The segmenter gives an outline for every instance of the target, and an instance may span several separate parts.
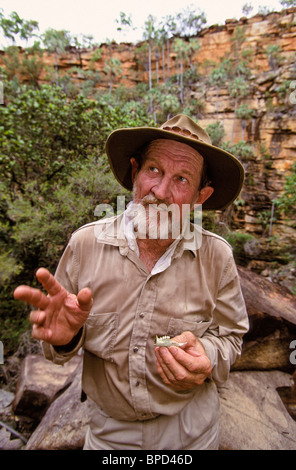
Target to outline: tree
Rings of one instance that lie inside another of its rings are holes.
[[[284,7],[287,8],[291,7],[296,6],[296,0],[280,0],[280,4]]]
[[[11,80],[18,75],[20,68],[21,61],[20,60],[18,47],[14,45],[10,46],[5,49],[5,54],[3,57],[2,61],[5,68],[6,75],[9,80]]]
[[[290,220],[295,220],[296,214],[296,163],[295,161],[292,167],[290,174],[286,175],[282,194],[275,202],[275,203],[279,210],[289,217]],[[295,228],[295,221],[294,225]]]
[[[231,97],[234,98],[235,103],[234,106],[234,116],[238,115],[237,114],[237,111],[239,100],[247,95],[249,90],[248,83],[243,77],[236,77],[229,83],[228,88]],[[232,142],[233,144],[234,136],[235,116],[233,121],[232,136]]]
[[[167,75],[166,72],[166,49],[167,43],[169,43],[168,39],[168,35],[163,24],[160,24],[159,27],[157,36],[156,41],[157,47],[161,49],[162,65],[162,70],[163,82],[167,81],[166,80],[166,75],[169,76],[169,70],[167,70]]]
[[[78,57],[80,65],[81,69],[83,65],[82,62],[82,53],[85,49],[89,49],[96,46],[96,44],[92,35],[75,35],[71,40],[73,44],[75,55]]]
[[[197,38],[189,38],[189,56],[190,66],[192,69],[193,65],[193,57],[195,53],[198,53],[201,47],[201,46]]]
[[[104,96],[100,101],[88,100],[79,95],[70,100],[59,86],[41,85],[37,90],[22,84],[4,106],[0,106],[0,170],[1,174],[0,189],[0,307],[1,339],[8,351],[16,343],[19,333],[29,326],[24,313],[24,307],[13,300],[12,293],[16,285],[26,283],[35,284],[34,273],[38,266],[45,265],[54,271],[60,255],[72,232],[80,226],[95,219],[94,212],[96,206],[106,200],[115,207],[117,195],[127,195],[127,203],[131,196],[115,180],[111,173],[104,150],[107,135],[116,128],[146,125],[153,125],[140,105],[133,113],[121,103],[110,106]],[[10,86],[9,82],[5,83],[5,90]]]
[[[265,51],[268,58],[268,62],[271,69],[271,70],[275,71],[279,66],[282,61],[283,61],[283,57],[281,55],[279,46],[275,44],[270,44]]]
[[[252,12],[254,8],[253,7],[250,3],[247,3],[243,5],[242,9],[242,13],[247,16]]]
[[[247,125],[248,121],[252,119],[253,118],[255,114],[255,110],[251,108],[247,105],[245,104],[241,104],[238,108],[236,114],[239,119],[241,119],[242,133],[242,140],[246,139],[245,138],[245,132]]]
[[[56,85],[58,82],[58,58],[59,54],[63,54],[68,46],[70,46],[71,38],[69,32],[65,30],[57,30],[50,28],[45,31],[45,32],[42,36],[43,43],[47,50],[54,53],[54,65],[56,73]]]
[[[234,31],[234,33],[231,39],[232,47],[231,45],[233,55],[234,57],[234,71],[235,69],[235,72],[239,62],[241,47],[244,42],[246,39],[245,31],[246,33],[246,27],[243,27],[237,26]]]
[[[44,63],[42,59],[43,55],[43,51],[40,46],[39,42],[35,42],[33,46],[26,49],[24,55],[20,68],[21,73],[25,76],[29,83],[36,87],[40,86],[39,85],[39,79],[42,72],[44,68]]]
[[[14,11],[10,14],[8,18],[5,18],[3,14],[3,9],[1,9],[0,14],[0,27],[2,30],[4,37],[12,41],[14,45],[16,42],[16,36],[19,35],[20,39],[28,41],[28,39],[37,35],[33,32],[39,29],[38,22],[33,20],[25,20],[19,17],[19,15]]]
[[[179,60],[180,66],[180,74],[179,72],[180,80],[180,100],[183,105],[184,99],[184,94],[183,77],[183,73],[184,63],[189,55],[190,46],[189,42],[188,42],[181,38],[176,38],[174,39],[173,48],[177,55],[177,59]]]
[[[126,33],[131,29],[134,31],[137,28],[133,26],[133,23],[131,14],[127,15],[127,14],[121,11],[120,14],[119,19],[116,19],[115,22],[118,26],[117,27],[117,31],[122,32],[125,34]]]
[[[170,39],[175,35],[176,31],[176,22],[175,18],[171,15],[167,15],[167,16],[163,18],[160,24],[160,28],[161,34],[164,39],[164,41],[166,41],[167,68],[167,79],[171,78],[170,77]]]
[[[219,97],[220,87],[226,84],[227,74],[223,63],[213,69],[210,75],[209,80],[210,85],[215,86],[216,88],[216,118],[218,122],[219,110]]]
[[[221,122],[217,121],[216,123],[211,124],[206,127],[206,130],[210,137],[213,145],[218,146],[220,145],[225,134],[225,130],[224,127]]]
[[[181,37],[189,37],[196,36],[201,30],[203,26],[207,21],[204,12],[197,11],[195,6],[193,4],[184,9],[176,15],[176,24],[175,35]]]
[[[150,14],[145,22],[145,29],[143,34],[143,38],[148,41],[148,46],[149,46],[148,50],[149,58],[148,56],[149,72],[149,90],[153,89],[152,88],[152,71],[151,67],[152,53],[153,42],[155,38],[156,34],[156,27],[155,29],[156,22],[156,18]]]
[[[120,76],[121,72],[122,74],[121,64],[120,60],[118,58],[110,57],[110,58],[106,60],[104,70],[109,77],[109,91],[110,95],[111,95],[113,87],[113,81],[114,77]]]

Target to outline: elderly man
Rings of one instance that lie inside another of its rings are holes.
[[[38,269],[37,278],[49,294],[24,286],[18,286],[14,296],[38,308],[30,314],[34,337],[43,341],[45,356],[59,364],[69,360],[80,348],[84,348],[82,386],[89,403],[90,421],[85,442],[85,449],[175,449],[218,449],[219,400],[216,385],[227,379],[230,367],[240,353],[243,334],[248,330],[248,320],[231,248],[225,240],[189,222],[185,214],[197,204],[209,209],[224,209],[239,195],[243,180],[243,168],[234,156],[212,145],[207,133],[187,116],[177,115],[159,128],[144,128],[120,129],[112,133],[107,140],[106,149],[113,173],[124,187],[134,191],[133,200],[123,214],[86,225],[74,233],[60,261],[54,278],[45,268]],[[161,235],[162,219],[167,224],[165,237]]]

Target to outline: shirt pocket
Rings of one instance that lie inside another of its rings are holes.
[[[202,337],[205,332],[209,327],[211,323],[210,321],[202,321],[204,320],[196,321],[192,321],[174,318],[171,318],[169,322],[167,334],[172,337],[179,335],[185,331],[189,331],[193,333],[197,337]]]
[[[91,312],[86,322],[86,335],[84,347],[87,351],[103,359],[114,362],[114,348],[117,336],[119,315],[117,312],[103,313],[95,314],[97,313]]]

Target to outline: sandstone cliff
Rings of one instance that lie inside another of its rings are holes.
[[[196,39],[199,45],[184,62],[184,72],[194,70],[193,79],[186,81],[185,92],[187,103],[191,103],[191,111],[205,127],[218,121],[223,124],[225,132],[222,143],[234,145],[243,141],[249,145],[251,150],[247,156],[240,156],[246,171],[245,185],[240,197],[232,209],[232,228],[242,230],[260,237],[279,236],[289,246],[295,235],[295,221],[280,213],[272,216],[274,208],[273,203],[281,194],[285,176],[289,174],[296,156],[296,7],[281,11],[238,20],[232,19],[226,20],[224,25],[214,25],[202,30]],[[74,83],[81,87],[87,80],[87,72],[97,73],[99,77],[94,85],[97,90],[110,90],[110,76],[107,66],[110,59],[117,61],[118,69],[112,76],[112,87],[125,86],[129,89],[140,83],[149,83],[149,74],[147,42],[134,45],[125,43],[102,44],[97,50],[79,50],[72,48],[57,57],[52,53],[44,52],[42,59],[45,65],[56,66],[60,76],[70,75]],[[180,76],[180,57],[174,48],[172,39],[163,56],[160,49],[152,49],[151,62],[151,86],[157,88],[167,77]],[[230,90],[228,81],[215,86],[210,79],[212,71],[230,58],[232,68],[246,67],[244,71],[233,74],[239,77],[243,75],[248,89],[240,94]],[[239,118],[237,104],[244,105],[250,114]],[[48,79],[48,70],[44,67],[39,77],[40,84]],[[265,268],[264,264],[257,269],[261,271]],[[271,257],[275,257],[273,245]],[[225,213],[218,217],[225,219]],[[164,77],[161,71],[165,68]],[[264,254],[266,260],[266,248]]]

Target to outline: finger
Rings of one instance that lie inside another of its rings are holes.
[[[33,324],[32,333],[32,337],[38,340],[48,342],[52,336],[52,332],[50,329],[42,327],[41,325],[41,327],[35,324]]]
[[[169,382],[173,377],[167,367],[160,354],[159,348],[158,350],[155,350],[155,352],[157,360],[157,365],[158,371],[161,376],[161,377],[165,382]]]
[[[156,363],[158,372],[164,384],[176,390],[180,391],[184,390],[184,383],[178,383],[175,378],[166,367],[163,363],[161,364],[157,359]]]
[[[171,347],[170,352],[177,362],[187,370],[194,373],[203,371],[209,367],[210,362],[205,354],[201,354],[194,350],[190,351],[191,352],[186,352],[179,348],[175,347]]]
[[[46,318],[46,313],[42,310],[35,310],[30,313],[30,317],[29,318],[31,323],[36,324],[39,326],[41,326],[44,322]]]
[[[37,272],[36,271],[36,276],[38,280],[42,285],[49,295],[53,296],[64,290],[64,289],[54,277],[47,269],[43,268],[39,268]]]
[[[183,380],[186,375],[186,372],[183,367],[178,364],[172,356],[168,348],[162,347],[157,351],[157,355],[158,361],[164,375],[170,383],[176,383],[176,380]]]
[[[170,386],[172,385],[172,381],[169,377],[168,375],[168,371],[166,370],[165,365],[162,364],[160,360],[157,359],[156,362],[157,370],[159,375],[162,380],[166,385]]]
[[[25,302],[42,310],[45,310],[49,303],[49,300],[46,295],[42,293],[39,289],[32,288],[28,286],[19,286],[15,289],[14,293],[14,297],[16,300],[20,300]]]
[[[92,307],[93,303],[92,293],[90,289],[88,288],[84,288],[78,293],[77,298],[78,303],[80,307],[83,311],[90,311]]]
[[[171,339],[180,343],[186,343],[184,347],[182,345],[182,348],[186,347],[187,348],[195,345],[196,341],[196,337],[193,333],[189,331],[186,331],[181,334]]]

